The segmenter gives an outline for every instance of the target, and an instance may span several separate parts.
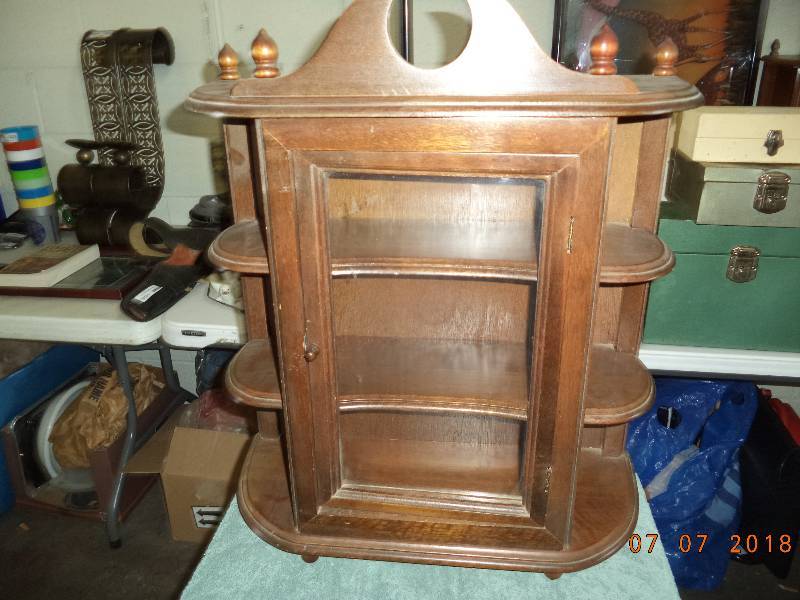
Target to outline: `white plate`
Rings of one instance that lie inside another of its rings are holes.
[[[94,377],[89,377],[76,383],[60,393],[50,402],[41,419],[36,433],[35,446],[36,460],[57,486],[70,491],[87,491],[93,489],[94,485],[88,469],[62,469],[55,456],[52,443],[48,440],[58,420],[65,411],[81,394],[90,384]]]

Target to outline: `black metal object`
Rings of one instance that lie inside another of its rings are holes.
[[[413,64],[413,0],[402,0],[400,24],[401,28],[401,54],[406,61]]]
[[[58,188],[65,203],[77,209],[93,206],[101,206],[105,208],[125,208],[144,217],[153,209],[158,200],[155,188],[147,187],[145,171],[141,166],[129,165],[132,153],[138,149],[138,145],[127,142],[99,142],[92,140],[69,139],[65,143],[79,149],[76,156],[79,164],[65,165],[59,172],[57,180]],[[91,163],[94,151],[111,151],[114,164],[109,167]]]
[[[758,543],[751,545],[756,551],[739,558],[742,562],[763,563],[776,577],[785,578],[789,573],[793,556],[796,552],[800,533],[800,446],[796,444],[766,399],[762,397],[749,435],[740,453],[740,460],[743,496],[740,532],[743,547],[747,546],[748,537]],[[788,539],[792,548],[780,545]]]

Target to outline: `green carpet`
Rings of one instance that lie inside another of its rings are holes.
[[[571,600],[612,598],[616,600],[638,598],[675,600],[679,598],[662,546],[658,542],[652,554],[646,553],[647,541],[643,535],[656,531],[651,513],[639,485],[640,509],[636,531],[642,536],[645,549],[634,555],[626,545],[611,558],[587,570],[565,574],[554,582],[540,574],[320,557],[316,563],[307,564],[298,556],[280,551],[259,539],[243,522],[235,498],[182,595],[183,600],[293,599],[413,600],[419,599],[450,600],[485,600],[562,598]]]

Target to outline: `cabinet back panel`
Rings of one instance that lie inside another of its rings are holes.
[[[408,220],[423,220],[427,223],[469,223],[482,224],[503,221],[528,221],[533,226],[535,200],[544,188],[544,181],[486,178],[368,175],[359,176],[353,172],[328,178],[327,187],[329,217],[334,218]]]
[[[519,496],[520,482],[525,424],[501,418],[466,415],[425,415],[384,412],[343,413],[340,420],[342,477],[344,484],[442,491]]]
[[[363,277],[334,279],[332,285],[334,330],[336,335],[349,336],[472,340],[478,342],[501,342],[528,343],[530,335],[530,323],[535,301],[535,285],[479,281]]]

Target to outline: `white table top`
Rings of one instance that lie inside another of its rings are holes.
[[[0,338],[9,339],[77,343],[135,345],[151,343],[161,336],[161,317],[146,322],[138,322],[131,319],[121,311],[118,300],[92,300],[72,298],[45,298],[17,296],[0,296]]]
[[[0,339],[11,339],[74,343],[137,345],[151,343],[161,336],[161,317],[146,322],[134,321],[122,312],[118,300],[101,300],[70,298],[56,298],[13,296],[0,296]],[[35,250],[35,246],[29,241],[18,250],[0,250],[0,263],[9,263]],[[62,233],[62,243],[78,243],[73,232]]]
[[[240,345],[247,342],[245,318],[243,312],[233,307],[216,302],[207,296],[208,283],[201,280],[188,294],[162,315],[162,339],[171,346],[182,348],[202,348],[215,345]]]

